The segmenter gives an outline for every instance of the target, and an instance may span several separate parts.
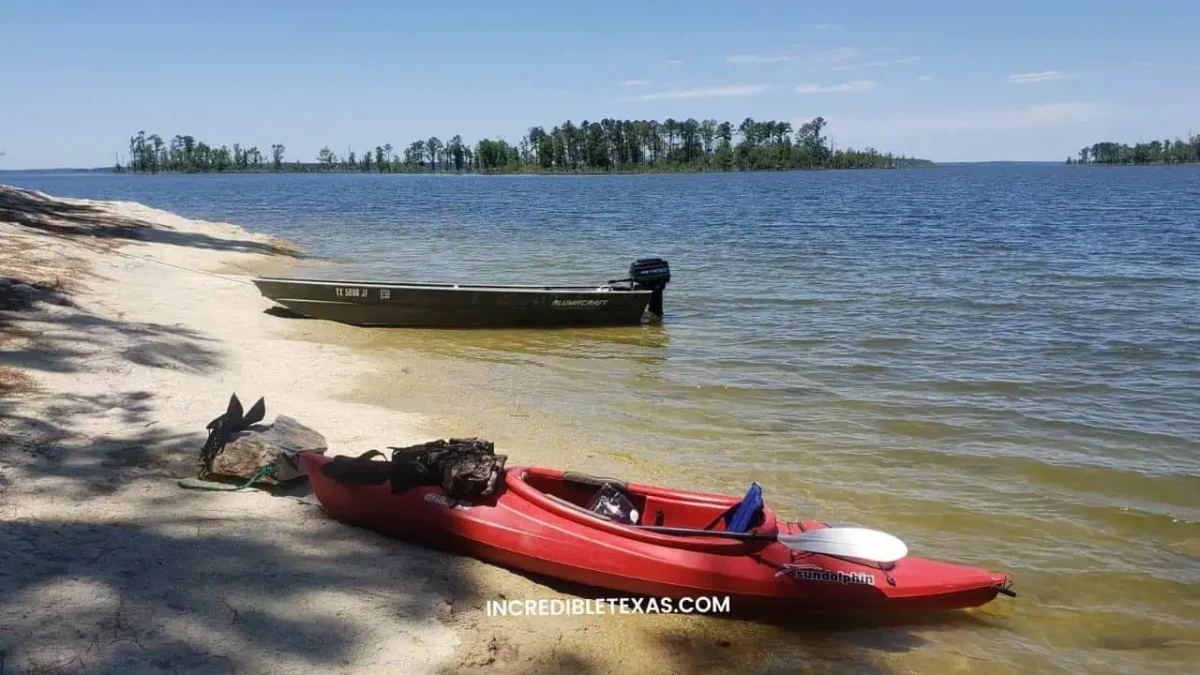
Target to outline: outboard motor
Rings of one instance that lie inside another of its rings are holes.
[[[667,260],[660,258],[653,257],[639,259],[630,265],[629,279],[634,289],[647,289],[652,291],[649,308],[652,313],[661,318],[664,312],[663,305],[663,296],[664,290],[671,277]]]

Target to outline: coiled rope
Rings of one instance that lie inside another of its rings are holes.
[[[229,492],[240,491],[248,488],[261,479],[267,477],[271,477],[275,475],[277,469],[276,464],[272,463],[263,467],[245,483],[240,485],[230,485],[210,482],[194,478],[182,479],[178,481],[178,486],[187,489],[206,491],[224,491]]]

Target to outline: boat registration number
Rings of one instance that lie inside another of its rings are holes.
[[[337,297],[364,299],[368,299],[370,290],[369,288],[346,287],[335,287],[335,293]],[[378,295],[379,299],[385,300],[390,299],[390,289],[380,289]]]

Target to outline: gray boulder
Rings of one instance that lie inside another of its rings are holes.
[[[212,462],[211,472],[218,475],[249,480],[270,463],[275,466],[274,475],[261,477],[259,482],[276,483],[287,482],[303,475],[296,460],[298,453],[304,451],[323,454],[327,449],[327,443],[322,434],[285,415],[279,415],[271,425],[256,424],[244,431],[234,433]]]

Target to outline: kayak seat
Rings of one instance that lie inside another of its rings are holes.
[[[715,517],[719,517],[727,507],[705,504],[699,504],[686,500],[674,499],[663,496],[644,496],[641,502],[634,502],[642,516],[640,524],[647,525],[701,529]]]
[[[753,482],[742,500],[721,514],[704,529],[714,529],[718,523],[724,523],[723,531],[730,532],[743,533],[761,524],[764,519],[764,505],[761,486]]]

